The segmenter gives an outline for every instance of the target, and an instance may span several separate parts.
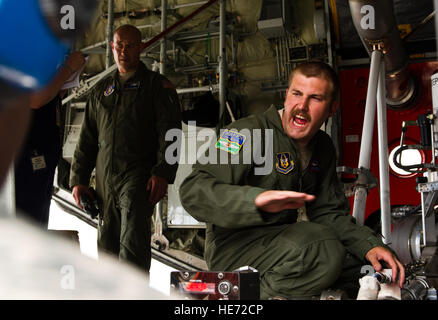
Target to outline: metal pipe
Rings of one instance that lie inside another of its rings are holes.
[[[206,1],[202,1],[198,2],[183,4],[179,4],[172,6],[172,9],[176,9],[192,6],[202,5],[208,2]]]
[[[226,92],[227,70],[227,59],[226,52],[227,54],[226,45],[226,0],[220,0],[220,41],[219,48],[220,46],[219,57],[219,100],[220,104],[219,113],[219,119],[221,119],[222,115],[225,111],[226,107]]]
[[[140,25],[136,26],[137,28],[137,29],[141,30],[143,29],[152,28],[157,26],[161,24],[161,21],[159,21],[159,22],[151,24],[145,25]]]
[[[372,144],[376,104],[377,85],[380,66],[380,61],[382,57],[382,53],[376,49],[371,55],[371,61],[368,85],[366,102],[363,126],[359,159],[358,168],[368,170],[370,167],[370,163]],[[357,224],[363,225],[364,221],[365,210],[367,191],[365,186],[356,186],[353,210],[353,215],[356,219]]]
[[[431,139],[433,163],[435,166],[436,162],[436,144],[434,143],[438,142],[438,73],[434,73],[431,77],[431,81],[432,101],[432,114],[434,118],[431,131],[432,135]]]
[[[277,39],[275,45],[276,54],[277,70],[277,74],[278,80],[281,80],[280,69],[279,52],[279,44]]]
[[[288,79],[291,72],[290,52],[289,51],[290,47],[288,39],[288,37],[285,38],[286,57],[287,68],[286,71],[286,80]]]
[[[331,0],[325,0],[324,3],[325,25],[326,24],[325,28],[326,28],[327,45],[328,63],[329,65],[333,66],[333,57],[332,44],[331,27],[330,23],[331,19],[330,20],[329,1]]]
[[[369,169],[369,165],[370,161],[373,132],[373,128],[375,116],[376,97],[377,91],[377,85],[380,66],[380,62],[382,55],[381,51],[376,50],[372,52],[370,70],[367,92],[366,103],[365,108],[364,121],[362,133],[362,137],[359,161],[359,168],[365,168]]]
[[[365,47],[369,54],[374,50],[373,48],[376,44],[380,45],[384,54],[386,74],[387,103],[395,107],[405,107],[415,95],[415,84],[412,80],[409,72],[407,68],[409,57],[402,41],[400,35],[395,18],[393,6],[393,0],[349,0],[350,10],[355,27]]]
[[[166,43],[166,38],[165,36],[161,39],[160,50],[160,74],[165,74],[166,72],[166,60],[167,56]],[[167,0],[162,0],[161,5],[161,30],[162,32],[166,29],[167,25]]]
[[[357,225],[364,225],[365,215],[366,198],[368,194],[367,193],[367,189],[364,187],[358,186],[355,191],[354,201],[353,208],[353,216],[356,220]]]
[[[433,19],[435,20],[435,34],[438,34],[438,18]],[[436,12],[438,9],[438,0],[434,0],[434,8]],[[435,42],[436,40],[436,48],[438,48],[438,37],[434,37],[436,38]]]
[[[7,218],[15,217],[16,213],[15,202],[15,182],[14,165],[12,164],[9,169],[4,182],[2,186],[0,183],[0,208],[3,208],[0,211],[0,218],[9,217]]]
[[[435,10],[431,13],[425,18],[416,26],[413,28],[411,32],[405,35],[402,39],[405,41],[407,41],[413,35],[420,30],[431,20],[435,17],[435,14],[436,10]]]
[[[421,197],[422,211],[422,229],[423,247],[427,245],[427,229],[426,218],[427,214],[426,209],[426,204],[425,199],[424,192],[421,192]]]
[[[227,100],[226,104],[227,110],[230,116],[232,122],[235,122],[236,120],[234,116],[230,106]]]
[[[60,196],[56,193],[54,193],[52,197],[52,200],[56,203],[65,207],[64,211],[69,214],[74,216],[95,228],[97,228],[98,223],[97,222],[97,217],[96,220],[92,219],[91,217],[78,207],[76,205]]]
[[[102,53],[103,46],[106,46],[107,42],[107,40],[105,40],[83,48],[79,50],[83,53],[94,53],[92,52],[96,49],[101,49],[99,50],[95,50],[98,51],[101,53]],[[106,53],[106,48],[105,51]]]
[[[283,52],[283,43],[281,38],[279,38],[279,46],[280,64],[280,80],[283,80],[284,78],[284,69]]]
[[[197,61],[182,48],[183,47],[178,46],[178,50],[184,54],[195,66],[197,63]]]
[[[213,85],[211,86],[207,86],[188,88],[180,88],[176,89],[177,93],[180,94],[188,93],[201,92],[208,92],[206,91],[216,92],[219,88],[219,86],[217,85]]]
[[[289,81],[289,76],[291,73],[293,69],[293,66],[292,59],[291,59],[289,50],[288,49],[289,55],[289,72],[287,76]],[[289,43],[288,41],[289,45],[288,48],[293,48],[294,46],[293,39],[291,35],[289,35],[288,39]]]
[[[112,64],[113,63],[112,58],[111,42],[113,37],[114,14],[114,0],[108,0],[108,17],[106,35],[106,50],[105,69],[109,68]]]
[[[168,243],[162,234],[163,228],[162,222],[163,210],[163,200],[161,200],[156,204],[155,229],[155,235],[158,235],[158,238],[164,238],[162,239],[156,239],[156,241],[162,241],[163,243],[158,242],[159,246],[164,245],[165,247]],[[166,72],[167,49],[166,46],[166,36],[163,36],[160,41],[160,66],[159,71],[163,76]],[[161,32],[165,32],[167,25],[167,0],[161,0]]]
[[[285,46],[284,37],[281,38],[282,46],[282,51],[281,56],[282,54],[282,59],[283,63],[282,64],[283,74],[283,78],[282,80],[286,79],[287,75],[286,72],[287,74],[286,67],[287,69],[287,64],[285,52]]]
[[[431,152],[432,160],[431,162],[434,167],[436,164],[436,155],[435,138],[435,126],[434,124],[435,120],[432,120],[434,121],[430,124],[431,130]]]
[[[287,63],[288,65],[287,57],[287,53],[286,55],[287,49],[287,45],[285,40],[285,36],[284,38],[283,36],[281,40],[283,44],[282,46],[283,50],[282,54],[284,63],[284,78],[283,80],[287,78],[288,77],[287,70]]]
[[[281,38],[278,39],[279,45],[279,54],[280,70],[280,79],[279,79],[280,81],[283,80],[283,69],[284,63],[283,65],[282,48],[282,43]]]
[[[379,157],[379,170],[380,192],[381,218],[381,225],[383,241],[386,244],[392,243],[391,238],[391,215],[390,194],[389,175],[388,152],[387,121],[387,111],[385,97],[386,97],[385,86],[385,63],[383,59],[380,60],[380,68],[378,80],[377,97],[377,119],[378,135]]]

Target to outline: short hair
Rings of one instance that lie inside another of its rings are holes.
[[[319,61],[306,61],[297,66],[290,74],[289,79],[289,86],[291,85],[293,77],[294,77],[295,73],[299,73],[307,77],[313,77],[322,78],[328,81],[332,85],[331,102],[339,100],[339,79],[337,74],[331,66],[326,63]]]
[[[137,37],[139,42],[141,42],[142,38],[142,36],[141,32],[138,28],[134,26],[129,24],[124,24],[126,25],[119,26],[114,32],[114,36],[116,33],[123,32],[133,32],[136,36]]]

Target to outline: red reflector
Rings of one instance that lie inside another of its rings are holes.
[[[189,282],[186,287],[186,290],[189,291],[202,292],[206,290],[207,290],[207,283],[197,282]]]
[[[192,293],[213,294],[215,293],[215,285],[214,283],[202,282],[184,282],[182,285],[185,292]]]

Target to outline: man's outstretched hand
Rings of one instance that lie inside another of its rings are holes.
[[[313,201],[315,198],[315,196],[303,193],[292,191],[270,190],[263,192],[256,197],[255,202],[256,207],[261,210],[272,213],[279,212],[283,210],[292,209],[296,209],[304,206],[306,202]]]

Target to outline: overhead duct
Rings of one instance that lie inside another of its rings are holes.
[[[408,55],[400,36],[397,26],[395,18],[392,0],[349,0],[350,12],[356,29],[366,49],[370,55],[375,47],[379,46],[385,58],[387,104],[392,107],[402,109],[407,108],[415,95],[415,82],[408,70]]]
[[[282,37],[286,35],[287,31],[290,31],[291,27],[291,2],[284,0],[263,0],[262,7],[259,20],[257,23],[258,28],[268,39]]]

